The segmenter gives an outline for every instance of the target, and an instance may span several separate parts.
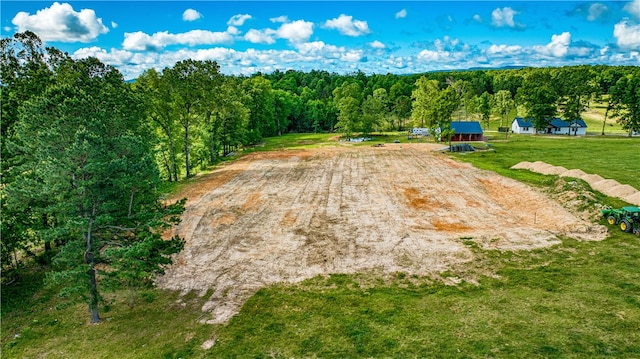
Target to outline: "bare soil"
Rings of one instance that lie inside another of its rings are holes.
[[[585,221],[539,191],[519,182],[457,162],[440,153],[432,152],[440,145],[418,144],[391,144],[379,148],[342,146],[310,150],[257,153],[246,156],[203,177],[178,196],[188,198],[182,223],[174,230],[187,241],[184,250],[174,258],[174,263],[157,282],[160,287],[187,292],[196,291],[202,295],[212,290],[203,311],[207,323],[224,323],[237,313],[244,302],[260,288],[276,283],[296,283],[315,276],[336,273],[370,273],[387,274],[399,272],[420,275],[433,275],[474,260],[473,252],[462,242],[472,240],[486,248],[505,250],[525,250],[559,244],[558,235],[587,240],[602,240],[607,235],[604,227]]]

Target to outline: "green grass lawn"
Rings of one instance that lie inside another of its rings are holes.
[[[13,283],[2,286],[2,358],[295,358],[397,358],[438,357],[483,358],[487,357],[566,358],[639,358],[640,352],[640,239],[610,226],[610,238],[599,242],[582,242],[563,237],[561,245],[541,250],[510,252],[482,250],[469,241],[465,242],[475,253],[476,261],[439,274],[443,277],[475,278],[476,283],[464,282],[456,286],[446,286],[437,278],[419,277],[398,273],[392,278],[378,278],[372,274],[340,275],[312,278],[298,285],[278,285],[261,289],[226,326],[199,324],[201,306],[206,299],[191,293],[179,300],[179,293],[148,289],[137,293],[134,307],[128,307],[130,295],[124,292],[105,295],[109,305],[102,313],[103,323],[89,326],[86,305],[68,303],[58,298],[54,291],[42,288],[43,268],[34,265]],[[508,168],[521,161],[542,161],[571,168],[577,168],[640,187],[640,139],[588,137],[583,138],[528,136],[512,136],[509,141],[491,143],[496,152],[481,152],[456,156],[475,165],[538,186],[554,184],[555,178]],[[289,135],[267,140],[261,149],[277,150],[336,145],[335,141],[327,141],[332,135]],[[616,206],[618,201],[596,194],[597,202]],[[199,345],[214,337],[217,344],[205,351]],[[384,136],[386,142],[404,134]]]
[[[508,168],[522,161],[543,161],[553,165],[566,167],[568,169],[580,169],[588,173],[594,173],[640,189],[640,138],[632,138],[612,136],[595,136],[577,137],[565,136],[511,135],[508,141],[497,140],[489,142],[496,152],[481,152],[459,156],[462,160],[467,160],[479,167],[492,170],[507,176],[519,176]]]

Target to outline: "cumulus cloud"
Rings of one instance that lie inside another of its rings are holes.
[[[482,17],[478,14],[474,14],[473,16],[473,20],[479,23],[482,23],[483,22]]]
[[[117,23],[112,21],[111,23],[111,27],[114,29],[118,27],[118,24]]]
[[[609,11],[608,7],[606,5],[599,3],[594,3],[589,6],[588,11],[587,20],[590,21],[594,21],[600,18]]]
[[[416,61],[421,62],[438,62],[442,63],[447,62],[459,61],[466,58],[471,53],[471,47],[467,44],[461,42],[455,38],[453,39],[448,36],[445,36],[441,39],[437,39],[430,44],[428,49],[423,50],[416,55]]]
[[[291,22],[284,23],[277,29],[271,29],[269,28],[260,30],[252,29],[245,34],[244,39],[252,43],[267,44],[275,44],[276,38],[285,39],[293,43],[307,42],[313,33],[313,23],[301,20]]]
[[[566,56],[569,52],[569,47],[571,43],[571,34],[568,32],[563,32],[562,34],[556,35],[552,35],[551,42],[544,46],[534,46],[533,49],[539,54],[548,57],[561,58]]]
[[[337,18],[332,19],[325,22],[324,27],[331,29],[335,29],[339,31],[343,35],[355,37],[368,34],[371,32],[366,21],[358,20],[354,20],[352,16],[342,14]]]
[[[89,42],[95,39],[101,34],[107,33],[110,30],[102,23],[102,19],[97,17],[94,10],[90,9],[82,9],[77,13],[70,4],[54,2],[50,7],[39,10],[33,15],[26,12],[18,12],[11,22],[16,26],[18,32],[23,32],[29,30],[38,34],[43,41],[80,42]]]
[[[276,23],[286,23],[290,21],[286,15],[282,15],[282,16],[271,18],[270,19],[271,22]]]
[[[398,19],[405,18],[407,16],[407,12],[406,9],[402,9],[395,14],[395,18]]]
[[[636,51],[640,49],[640,24],[634,24],[627,20],[623,20],[615,25],[613,34],[616,39],[617,45],[621,48],[627,50],[636,50]]]
[[[493,10],[491,16],[492,20],[491,25],[497,28],[506,27],[514,29],[523,29],[525,26],[515,21],[514,16],[520,13],[509,7],[505,7],[503,8],[497,8]]]
[[[605,4],[599,3],[583,3],[578,5],[566,14],[572,16],[577,16],[584,17],[586,20],[591,22],[596,21],[604,21],[611,15],[611,10]]]
[[[302,20],[298,20],[296,21],[282,24],[278,30],[276,31],[276,35],[280,38],[286,39],[292,42],[296,43],[301,42],[308,41],[313,33],[313,23]]]
[[[626,4],[623,9],[637,19],[640,20],[640,0],[633,0],[633,1]]]
[[[339,47],[334,45],[327,44],[322,41],[316,41],[312,42],[300,43],[296,45],[299,54],[303,56],[309,60],[313,59],[322,61],[333,60],[349,62],[358,62],[364,60],[363,51],[361,50],[346,49],[344,46]]]
[[[272,29],[268,29],[262,30],[251,29],[245,34],[244,39],[252,43],[261,44],[272,44],[276,42],[275,37],[276,31]]]
[[[252,16],[248,14],[238,14],[233,16],[232,16],[227,23],[227,25],[232,26],[242,26],[246,20],[248,20],[252,18]]]
[[[132,33],[124,33],[125,38],[122,44],[124,50],[147,51],[158,51],[166,46],[175,45],[188,45],[190,46],[229,43],[233,41],[232,36],[226,32],[214,32],[203,30],[193,30],[184,33],[172,34],[166,31],[154,33],[152,36],[140,31]]]
[[[498,45],[492,44],[486,51],[487,55],[495,57],[510,57],[518,55],[522,53],[523,49],[520,45]]]
[[[202,18],[202,14],[197,11],[193,9],[189,8],[183,12],[182,17],[183,21],[194,21],[199,19]]]
[[[382,49],[386,48],[385,44],[377,40],[374,41],[368,44],[373,48],[376,49]]]

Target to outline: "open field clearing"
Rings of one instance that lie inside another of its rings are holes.
[[[208,314],[203,320],[212,323],[226,323],[257,290],[275,283],[297,283],[321,274],[371,272],[384,275],[399,272],[420,275],[433,275],[474,260],[473,254],[463,242],[470,240],[487,249],[515,250],[540,248],[560,243],[558,235],[585,240],[603,240],[607,229],[579,218],[537,190],[519,182],[457,162],[432,150],[440,145],[403,145],[381,147],[341,147],[254,153],[206,175],[179,195],[188,197],[187,207],[177,233],[186,239],[185,248],[157,284],[162,288],[205,294],[209,288],[214,290],[202,309]]]

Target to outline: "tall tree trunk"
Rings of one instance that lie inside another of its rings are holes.
[[[173,181],[176,182],[178,181],[178,177],[177,164],[175,147],[174,145],[173,138],[170,131],[169,130],[170,151],[170,156],[172,168],[173,176]],[[170,174],[170,179],[171,177],[171,171]]]
[[[606,122],[609,110],[610,110],[610,104],[608,103],[604,118],[602,131],[601,135],[605,136],[605,130]]]
[[[183,125],[183,126],[185,130],[185,160],[186,174],[186,178],[190,178],[191,176],[190,166],[189,155],[189,143],[188,145],[189,134],[188,129],[189,131],[189,125],[187,124],[185,125]]]
[[[89,277],[89,293],[88,308],[90,315],[90,322],[93,324],[100,322],[99,311],[99,296],[97,287],[97,283],[94,257],[92,245],[92,228],[94,219],[90,218],[86,236],[86,242],[85,263],[89,265],[90,267],[87,273]]]
[[[163,159],[163,162],[165,169],[167,172],[169,176],[169,182],[173,181],[173,178],[171,168],[165,152],[164,150],[162,151],[161,151]]]
[[[130,218],[131,216],[133,203],[134,197],[135,189],[132,188],[130,195],[129,207],[128,208],[128,213],[127,217]]]

